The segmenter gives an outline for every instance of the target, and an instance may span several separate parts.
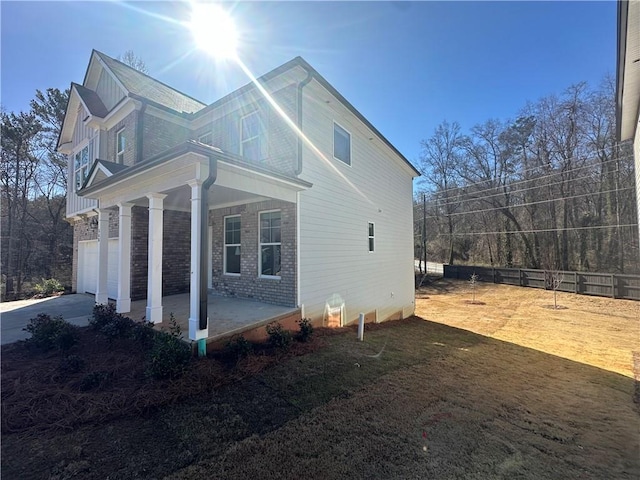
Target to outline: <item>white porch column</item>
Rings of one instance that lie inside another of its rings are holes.
[[[194,340],[206,339],[208,335],[208,329],[199,329],[200,299],[200,280],[201,244],[201,228],[207,228],[207,225],[202,225],[202,182],[197,180],[188,183],[191,188],[191,253],[190,296],[189,333],[189,339]]]
[[[147,301],[146,312],[146,320],[153,323],[158,323],[162,322],[162,261],[163,236],[163,199],[167,196],[163,194],[152,193],[147,196],[149,200],[148,271]]]
[[[119,313],[123,313],[130,312],[131,308],[130,288],[131,282],[131,215],[133,203],[118,203],[119,211],[119,247],[118,270],[118,284],[116,310]]]
[[[107,277],[108,267],[108,251],[109,229],[109,211],[102,208],[98,210],[98,261],[97,284],[95,299],[96,304],[107,304],[108,302]]]

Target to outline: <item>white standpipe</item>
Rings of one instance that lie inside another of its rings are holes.
[[[358,339],[363,342],[364,330],[364,320],[365,316],[363,312],[359,314],[358,327]]]

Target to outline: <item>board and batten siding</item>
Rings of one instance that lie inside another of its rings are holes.
[[[300,235],[300,302],[304,307],[304,315],[313,319],[324,318],[326,303],[336,293],[345,303],[345,324],[356,320],[360,312],[370,315],[377,311],[377,321],[408,316],[414,313],[414,292],[412,181],[412,171],[397,155],[327,91],[313,81],[305,88],[303,104],[303,131],[325,157],[321,157],[308,148],[304,148],[301,179],[311,182],[314,186],[300,193],[299,209]],[[351,134],[351,167],[333,158],[333,130],[334,120]],[[375,251],[370,253],[368,247],[368,222],[375,224]]]
[[[90,151],[94,157],[89,159],[90,165],[99,153],[100,146],[99,137],[99,132],[86,126],[82,120],[89,114],[82,105],[79,105],[76,123],[74,127],[73,138],[74,151],[67,157],[68,163],[67,186],[67,202],[66,207],[67,217],[70,217],[77,213],[89,210],[97,206],[97,201],[80,197],[75,193],[74,160],[75,153],[79,147],[84,147],[87,143],[91,144]]]
[[[114,106],[119,102],[120,102],[125,95],[125,93],[111,75],[104,69],[102,68],[96,89],[97,94],[103,102],[107,110],[111,111]]]

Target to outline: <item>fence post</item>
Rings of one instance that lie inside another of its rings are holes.
[[[574,293],[578,294],[578,273],[576,272],[574,272]]]
[[[524,286],[522,280],[523,280],[522,277],[522,270],[520,269],[518,269],[519,275],[519,286]]]
[[[615,284],[615,275],[613,274],[611,274],[611,282],[612,294],[612,298],[616,299]]]

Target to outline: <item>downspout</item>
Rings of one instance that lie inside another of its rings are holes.
[[[217,176],[217,160],[211,153],[209,156],[209,173],[207,178],[202,185],[201,204],[201,220],[200,243],[200,287],[199,329],[206,329],[208,321],[208,261],[208,222],[209,210],[208,206],[209,192],[210,187],[215,183]],[[206,339],[202,339],[198,341],[199,353],[206,352]]]
[[[298,84],[297,96],[297,126],[300,132],[302,132],[303,96],[303,88],[312,80],[313,76],[311,72],[307,70],[307,75],[305,79]],[[298,162],[295,174],[297,177],[302,171],[302,158],[303,142],[301,137],[298,133],[297,144],[297,157]]]
[[[141,106],[138,115],[137,129],[136,136],[136,159],[135,163],[137,164],[143,162],[143,152],[144,122],[144,115],[147,105],[146,101],[140,98]]]

